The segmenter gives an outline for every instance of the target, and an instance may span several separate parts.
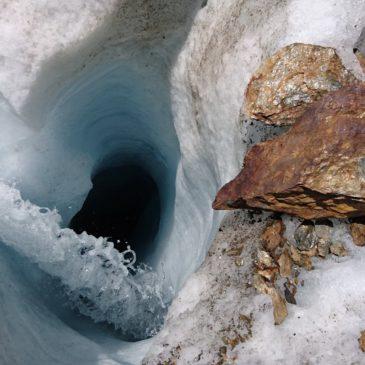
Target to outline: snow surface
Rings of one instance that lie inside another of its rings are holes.
[[[0,221],[2,241],[11,248],[1,250],[2,270],[0,285],[2,316],[0,330],[2,363],[7,364],[91,363],[100,364],[129,363],[138,364],[152,346],[151,354],[159,353],[159,339],[127,344],[106,330],[69,320],[62,310],[56,311],[56,300],[47,306],[44,292],[38,290],[39,277],[57,276],[63,285],[82,291],[79,273],[83,266],[74,254],[80,238],[63,228],[80,207],[91,185],[90,176],[100,167],[126,160],[146,165],[162,191],[164,214],[154,256],[154,279],[141,287],[141,291],[163,287],[163,302],[183,286],[181,305],[173,303],[168,318],[174,317],[174,311],[188,313],[198,306],[208,282],[204,274],[188,278],[202,263],[224,214],[211,211],[211,202],[218,188],[237,173],[248,145],[261,137],[263,132],[245,121],[242,112],[243,94],[249,78],[263,60],[284,45],[294,42],[307,42],[335,47],[348,67],[360,77],[360,68],[352,52],[352,47],[364,26],[365,0],[292,0],[268,2],[264,0],[209,0],[203,8],[197,1],[89,0],[65,1],[3,0],[0,5],[0,93],[0,124],[4,133],[0,140],[1,214]],[[309,275],[308,284],[300,293],[300,307],[290,310],[290,318],[280,327],[269,326],[271,314],[268,309],[255,317],[253,337],[239,353],[240,363],[265,363],[280,362],[284,356],[293,362],[325,363],[362,362],[355,339],[362,324],[363,300],[361,277],[363,252],[353,249],[351,257],[338,264],[335,259],[322,263]],[[96,260],[90,266],[98,275],[91,278],[94,301],[104,287],[113,285]],[[182,337],[187,336],[199,347],[207,342],[202,342],[182,324]],[[247,308],[269,305],[264,297],[254,296]],[[175,321],[168,320],[165,330],[174,336]],[[127,276],[118,277],[118,290],[125,287]],[[100,301],[97,312],[108,319],[107,312]],[[111,248],[99,248],[113,258],[117,253]],[[67,235],[60,246],[56,236],[60,231]],[[186,364],[193,354],[186,353],[187,359],[180,358],[180,364]],[[35,263],[44,271],[25,265],[29,261]],[[304,314],[300,326],[296,310]],[[128,321],[128,312],[124,317],[110,322]],[[26,274],[16,267],[20,265],[27,267]],[[330,320],[335,312],[338,322]],[[53,210],[56,206],[63,221]],[[56,257],[62,264],[54,266]],[[351,297],[352,307],[346,312]],[[294,326],[298,334],[292,338]],[[39,210],[45,206],[52,210]]]
[[[243,213],[230,213],[223,222],[204,263],[200,269],[190,277],[171,306],[166,321],[165,327],[155,338],[155,343],[146,359],[146,364],[150,365],[158,363],[197,364],[216,364],[224,358],[224,364],[364,364],[364,355],[358,347],[358,338],[365,325],[365,319],[363,315],[365,309],[364,268],[365,253],[363,248],[356,247],[352,242],[345,224],[334,221],[334,229],[332,233],[332,242],[343,242],[349,251],[349,256],[341,258],[331,255],[324,260],[318,258],[313,261],[314,269],[308,272],[301,268],[298,279],[300,284],[296,295],[297,305],[288,304],[289,315],[279,327],[274,325],[271,301],[268,296],[260,295],[252,288],[253,262],[257,248],[261,243],[260,236],[267,222],[267,215],[256,215],[253,219]],[[301,223],[297,220],[285,217],[286,237],[292,242],[295,228]],[[246,339],[232,349],[227,340],[235,339],[239,336]],[[240,314],[252,319],[250,325],[240,319]],[[222,356],[222,347],[227,349],[226,355]],[[237,247],[243,247],[242,252],[236,253]]]

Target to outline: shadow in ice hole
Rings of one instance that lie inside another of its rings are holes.
[[[153,248],[154,240],[158,232],[160,219],[160,198],[158,188],[154,180],[145,170],[138,166],[120,166],[107,168],[95,174],[92,179],[93,187],[89,192],[81,209],[71,220],[70,226],[77,234],[86,231],[89,235],[108,237],[114,243],[114,247],[121,252],[127,249],[128,244],[137,254],[137,263],[148,263],[148,255]]]

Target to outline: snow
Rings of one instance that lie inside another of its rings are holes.
[[[358,338],[365,325],[363,314],[365,309],[364,270],[365,253],[362,248],[357,247],[352,243],[346,224],[335,221],[332,236],[333,242],[342,242],[349,251],[349,256],[340,258],[330,255],[325,259],[315,259],[313,271],[300,270],[298,291],[296,297],[297,305],[288,304],[289,315],[279,327],[274,325],[271,302],[268,296],[258,294],[252,287],[253,263],[253,255],[260,244],[260,235],[267,222],[267,216],[258,215],[253,219],[242,213],[230,213],[224,220],[205,261],[201,268],[189,278],[170,308],[164,329],[156,336],[146,360],[146,364],[154,364],[159,361],[174,361],[178,364],[205,364],[218,363],[222,358],[221,347],[227,347],[226,363],[249,364],[326,364],[363,363],[363,355],[358,345]],[[225,342],[225,338],[234,339],[238,334],[243,336],[250,331],[238,318],[242,314],[252,319],[252,334],[232,348]],[[293,240],[294,229],[301,223],[297,220],[285,217],[288,239]],[[238,255],[232,251],[243,244],[243,252]]]
[[[55,302],[47,306],[45,296],[38,289],[39,277],[57,277],[65,287],[81,292],[86,287],[92,287],[91,297],[95,300],[104,287],[112,287],[111,276],[99,268],[96,258],[90,258],[90,273],[79,276],[86,264],[75,253],[82,239],[99,246],[98,251],[114,260],[121,271],[117,251],[88,236],[79,237],[65,228],[70,219],[79,209],[91,185],[90,176],[102,167],[130,160],[146,168],[160,187],[164,212],[153,258],[153,278],[139,287],[140,293],[163,290],[162,301],[168,303],[172,295],[183,289],[170,307],[166,327],[160,334],[181,340],[190,336],[191,352],[184,350],[179,363],[196,362],[202,347],[215,348],[221,339],[208,328],[199,334],[193,329],[197,313],[216,329],[230,321],[239,293],[233,288],[225,293],[211,318],[207,313],[208,288],[214,275],[220,270],[219,259],[192,275],[204,260],[224,214],[211,211],[211,203],[218,188],[236,174],[249,145],[272,132],[245,121],[242,106],[245,87],[262,60],[285,45],[294,42],[306,42],[335,47],[347,66],[359,77],[361,70],[351,50],[364,24],[365,4],[363,0],[282,1],[248,0],[209,0],[204,8],[195,1],[92,0],[58,1],[6,0],[1,2],[0,23],[0,125],[2,129],[0,140],[0,210],[2,277],[0,284],[1,301],[2,324],[0,333],[4,346],[1,355],[5,364],[94,363],[104,364],[125,363],[138,364],[151,347],[150,356],[159,354],[161,337],[132,344],[121,340],[100,327],[89,329],[56,310]],[[363,254],[360,249],[352,249],[350,258],[320,262],[314,271],[303,274],[307,284],[300,291],[298,308],[290,307],[288,320],[280,327],[271,326],[271,310],[268,300],[251,292],[240,305],[245,314],[254,313],[253,337],[237,349],[238,363],[265,363],[267,358],[277,362],[296,359],[325,364],[337,354],[338,363],[361,360],[356,339],[362,325],[363,301],[361,278]],[[96,313],[87,313],[97,320],[106,319],[118,325],[143,308],[140,302],[130,297],[136,291],[125,292],[127,275],[112,277],[124,294],[112,294],[100,299]],[[136,308],[125,305],[123,316],[107,310],[120,300],[136,304]],[[38,275],[28,277],[15,269],[19,265]],[[141,329],[146,318],[138,314],[136,322]],[[227,260],[227,275],[236,267]],[[246,273],[250,263],[245,261],[241,269]],[[61,245],[56,236],[62,231]],[[132,279],[132,286],[139,285],[138,280]],[[26,329],[22,331],[21,322],[27,323]],[[36,355],[33,348],[43,348]],[[219,322],[214,315],[223,316]],[[21,351],[15,344],[23,344]]]
[[[363,355],[359,348],[357,340],[365,324],[363,316],[365,291],[363,286],[364,264],[365,256],[363,250],[354,246],[344,224],[335,224],[334,242],[344,242],[350,253],[349,257],[339,258],[332,255],[325,260],[317,259],[314,263],[314,271],[300,273],[300,280],[304,280],[304,286],[298,288],[297,302],[298,306],[289,306],[289,317],[280,327],[266,326],[271,317],[269,313],[259,317],[254,327],[254,333],[255,341],[247,343],[241,356],[249,363],[254,363],[270,358],[273,363],[280,363],[289,364],[294,362],[301,363],[325,364],[362,363]]]

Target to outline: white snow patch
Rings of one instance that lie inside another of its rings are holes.
[[[28,120],[21,122],[14,112],[24,112],[25,103],[41,120],[30,120],[34,126],[52,126],[49,112],[58,100],[57,96],[75,97],[75,105],[94,105],[93,100],[102,100],[97,94],[85,102],[77,93],[82,85],[86,90],[89,83],[76,84],[68,95],[64,88],[73,81],[89,75],[100,76],[98,67],[113,68],[110,61],[125,64],[131,63],[139,75],[153,63],[153,75],[164,75],[164,80],[152,79],[148,88],[148,101],[160,96],[161,85],[168,85],[167,93],[182,158],[176,167],[176,191],[168,243],[160,247],[159,275],[166,275],[177,290],[203,260],[223,215],[211,211],[211,202],[218,188],[237,173],[253,132],[243,120],[242,107],[245,88],[251,76],[263,60],[288,43],[297,42],[315,43],[336,48],[347,66],[359,76],[360,69],[352,53],[352,47],[364,26],[365,4],[363,0],[283,1],[249,0],[209,0],[206,6],[190,16],[184,16],[187,6],[185,2],[167,2],[145,1],[121,1],[117,21],[107,18],[118,2],[113,0],[94,1],[35,1],[5,0],[0,4],[0,91],[12,106],[1,103],[3,122],[7,137],[0,140],[13,146],[1,145],[1,176],[10,181],[19,180],[28,187],[28,193],[39,198],[44,192],[46,201],[59,204],[72,196],[77,208],[90,186],[85,174],[91,170],[95,158],[81,149],[62,148],[72,133],[64,127],[71,118],[48,130],[31,144],[30,155],[22,139],[36,133],[27,128]],[[358,331],[363,324],[362,255],[360,250],[352,250],[349,258],[316,263],[318,269],[304,275],[305,285],[300,292],[298,307],[290,307],[288,320],[280,327],[267,326],[271,321],[271,309],[266,297],[250,295],[238,305],[245,314],[261,308],[254,323],[254,338],[237,349],[240,362],[251,363],[283,359],[327,363],[334,353],[342,363],[361,360],[356,340]],[[209,317],[205,300],[212,300],[208,285],[221,269],[220,261],[213,261],[209,275],[195,275],[179,297],[180,306],[172,305],[182,322],[175,328],[174,313],[170,313],[165,331],[177,340],[189,337],[188,346],[180,351],[180,363],[199,361],[202,349],[215,348],[221,339],[220,326],[231,319],[230,313],[235,313],[240,293],[232,287],[220,295],[214,313],[223,313],[222,318]],[[5,215],[0,219],[5,228],[15,225],[23,236],[17,241],[7,230],[7,239],[29,257],[40,256],[39,247],[49,247],[42,260],[49,271],[54,269],[51,264],[57,252],[61,257],[72,252],[58,250],[47,241],[49,230],[58,225],[52,210],[29,225],[21,226],[28,213],[19,210],[7,220]],[[145,343],[134,354],[132,345],[127,349],[119,341],[112,352],[107,346],[112,340],[104,339],[105,343],[92,353],[94,361],[101,364],[116,362],[139,363],[151,342]],[[25,342],[22,351],[30,355],[40,342],[48,355],[29,358],[31,364],[47,364],[50,360],[62,363],[63,347],[59,346],[57,336],[47,336],[49,341],[38,342],[35,335]],[[25,357],[19,357],[10,342],[23,343],[19,330],[15,339],[11,337],[12,331],[6,331],[16,313],[15,302],[4,301],[3,312],[7,314],[1,333],[7,344],[3,351],[9,363],[24,363]],[[36,300],[28,291],[22,291],[30,309],[21,313],[29,327],[23,332],[34,333],[32,327],[39,323],[38,332],[54,317],[51,310],[44,311],[43,321],[38,321],[38,311],[32,309]],[[74,331],[68,331],[65,323],[53,320],[55,333],[72,337],[78,343],[82,335]],[[21,277],[8,274],[1,283],[2,292],[6,293],[7,279],[16,288],[23,288]],[[141,114],[146,120],[159,109],[159,103]],[[79,134],[73,146],[87,143],[86,132]],[[100,137],[108,128],[94,129],[89,136]],[[106,19],[110,21],[97,37],[90,39]],[[196,318],[188,313],[198,313],[202,326],[196,331]],[[66,278],[77,284],[79,270]],[[128,90],[116,96],[116,100],[127,100]],[[32,245],[27,248],[27,232],[33,235]],[[231,275],[234,265],[225,267],[224,275]],[[98,145],[111,145],[110,134],[106,142],[101,138]],[[68,358],[72,364],[76,357],[74,348]],[[51,59],[61,67],[54,69],[47,62]],[[146,134],[150,136],[159,135],[162,128]],[[164,345],[156,340],[154,353]],[[131,75],[129,68],[118,75]],[[56,116],[65,115],[62,107]],[[211,359],[215,352],[201,358]],[[171,37],[162,38],[171,30]],[[139,130],[147,131],[145,123]],[[132,109],[142,110],[132,103]],[[83,346],[79,351],[88,352]],[[137,84],[132,78],[130,84]]]

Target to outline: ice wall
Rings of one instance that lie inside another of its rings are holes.
[[[57,207],[65,224],[79,208],[90,187],[90,175],[100,166],[126,158],[146,165],[163,192],[165,213],[154,256],[156,274],[166,286],[176,291],[202,261],[222,215],[212,212],[210,205],[217,188],[235,175],[239,168],[251,131],[243,121],[242,103],[245,86],[253,72],[263,59],[285,44],[302,41],[332,46],[338,49],[347,66],[360,72],[351,51],[364,23],[364,2],[360,0],[350,2],[342,0],[268,2],[263,0],[191,1],[64,1],[25,2],[12,0],[4,2],[0,17],[0,82],[0,90],[12,107],[3,102],[5,112],[0,116],[2,127],[9,131],[1,147],[1,177],[7,182],[15,182],[23,197],[32,201],[31,209],[37,211],[37,206]],[[39,246],[29,246],[28,233],[21,224],[16,227],[24,236],[15,242],[9,234],[2,239],[13,248],[0,255],[7,264],[1,285],[1,292],[6,294],[9,283],[19,290],[9,291],[8,299],[2,301],[3,321],[0,331],[5,344],[2,349],[4,363],[32,364],[73,363],[80,357],[79,363],[139,363],[151,341],[127,345],[108,332],[76,325],[70,330],[70,321],[44,304],[45,300],[36,290],[38,281],[30,277],[30,285],[25,285],[25,275],[16,272],[16,267],[30,260],[38,263],[47,272],[54,275],[51,259],[42,261],[33,257],[36,249],[57,247],[53,237],[44,236],[50,212],[42,213],[38,211],[41,222],[30,223],[37,235],[34,240]],[[28,309],[19,312],[28,329],[23,333],[19,330],[17,306],[20,299]],[[7,202],[17,191],[3,184],[1,201]],[[11,250],[15,248],[26,258],[22,261]],[[25,343],[22,349],[15,348],[13,335],[16,342]],[[62,228],[57,217],[54,228],[57,232]],[[17,197],[6,213],[19,204]],[[71,281],[76,278],[69,273],[64,279]],[[63,350],[66,346],[68,353],[66,360]],[[69,347],[68,339],[77,346]]]

